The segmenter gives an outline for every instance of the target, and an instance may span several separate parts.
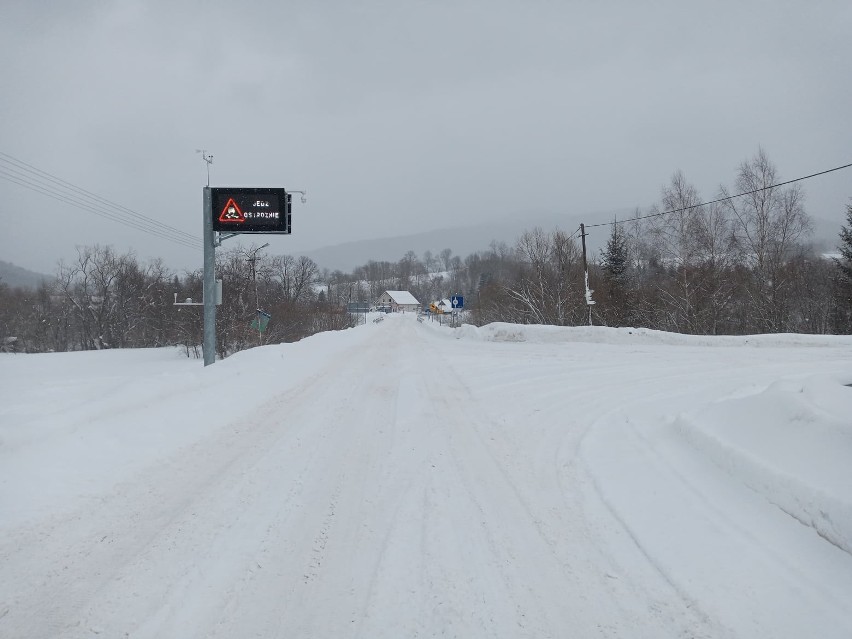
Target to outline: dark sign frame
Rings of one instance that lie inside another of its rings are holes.
[[[212,213],[213,231],[223,233],[246,234],[291,234],[291,225],[292,195],[282,188],[244,187],[211,187]]]

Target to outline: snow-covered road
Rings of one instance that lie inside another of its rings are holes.
[[[351,330],[238,354],[207,369],[168,350],[0,356],[0,637],[850,637],[852,630],[852,387],[852,339],[769,337],[700,339],[640,331],[498,325],[450,330],[406,315]]]

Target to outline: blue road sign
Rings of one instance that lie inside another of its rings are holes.
[[[460,295],[456,295],[451,298],[451,302],[454,310],[461,309],[464,307],[464,298]]]

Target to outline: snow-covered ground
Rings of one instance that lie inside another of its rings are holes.
[[[728,338],[688,337],[638,329],[526,327],[503,324],[453,329],[407,314],[290,344],[253,349],[206,368],[172,349],[0,356],[0,637],[641,637],[852,638],[852,387],[852,338],[787,335]]]

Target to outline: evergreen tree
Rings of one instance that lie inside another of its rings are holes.
[[[835,258],[837,270],[836,303],[837,314],[836,327],[837,332],[845,334],[852,333],[852,204],[848,204],[847,209],[847,226],[842,226],[839,235],[841,242],[838,248],[840,259]]]
[[[626,235],[617,222],[611,226],[611,234],[602,257],[603,277],[605,284],[606,305],[604,312],[608,324],[615,326],[621,326],[631,322],[633,313],[631,307],[629,273],[629,254]]]
[[[847,222],[848,226],[842,226],[839,235],[841,243],[838,249],[841,255],[841,259],[836,260],[842,276],[848,284],[852,285],[852,203],[847,206]]]

